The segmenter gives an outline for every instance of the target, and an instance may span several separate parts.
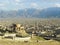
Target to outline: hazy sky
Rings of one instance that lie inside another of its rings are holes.
[[[42,9],[50,7],[60,7],[60,0],[0,0],[0,9],[7,10],[13,10],[22,9],[29,8],[33,8]]]

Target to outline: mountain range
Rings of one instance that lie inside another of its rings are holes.
[[[13,10],[8,11],[0,10],[0,18],[14,18],[18,17],[21,18],[19,17],[32,18],[60,18],[60,7],[48,7],[50,8],[42,9],[43,10],[31,8],[25,9]]]

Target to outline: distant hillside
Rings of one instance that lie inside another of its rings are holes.
[[[60,8],[58,7],[53,7],[45,9],[40,12],[40,17],[47,18],[60,18]]]
[[[58,7],[52,7],[48,8],[41,10],[31,8],[27,9],[23,9],[17,10],[6,11],[0,10],[0,18],[10,18],[19,17],[32,18],[60,18],[60,8]]]

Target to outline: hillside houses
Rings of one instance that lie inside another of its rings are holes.
[[[10,26],[2,26],[2,25],[0,26],[0,31],[4,35],[7,31],[8,33],[15,33],[17,37],[26,37],[27,36],[28,37],[28,36],[31,36],[31,38],[35,36],[39,36],[40,37],[41,36],[41,37],[59,37],[59,34],[60,34],[60,26],[56,26],[56,25],[50,25],[50,24],[49,25],[46,25],[46,24],[39,24],[39,25],[37,24],[37,25],[35,24],[35,25],[29,25],[27,24],[28,25],[16,24],[15,23],[10,25]],[[3,33],[4,33],[4,34]]]

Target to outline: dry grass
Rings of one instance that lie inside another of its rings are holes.
[[[46,41],[34,42],[23,42],[11,40],[0,39],[0,45],[60,45],[60,42],[52,40],[53,41],[48,41],[44,40]]]

